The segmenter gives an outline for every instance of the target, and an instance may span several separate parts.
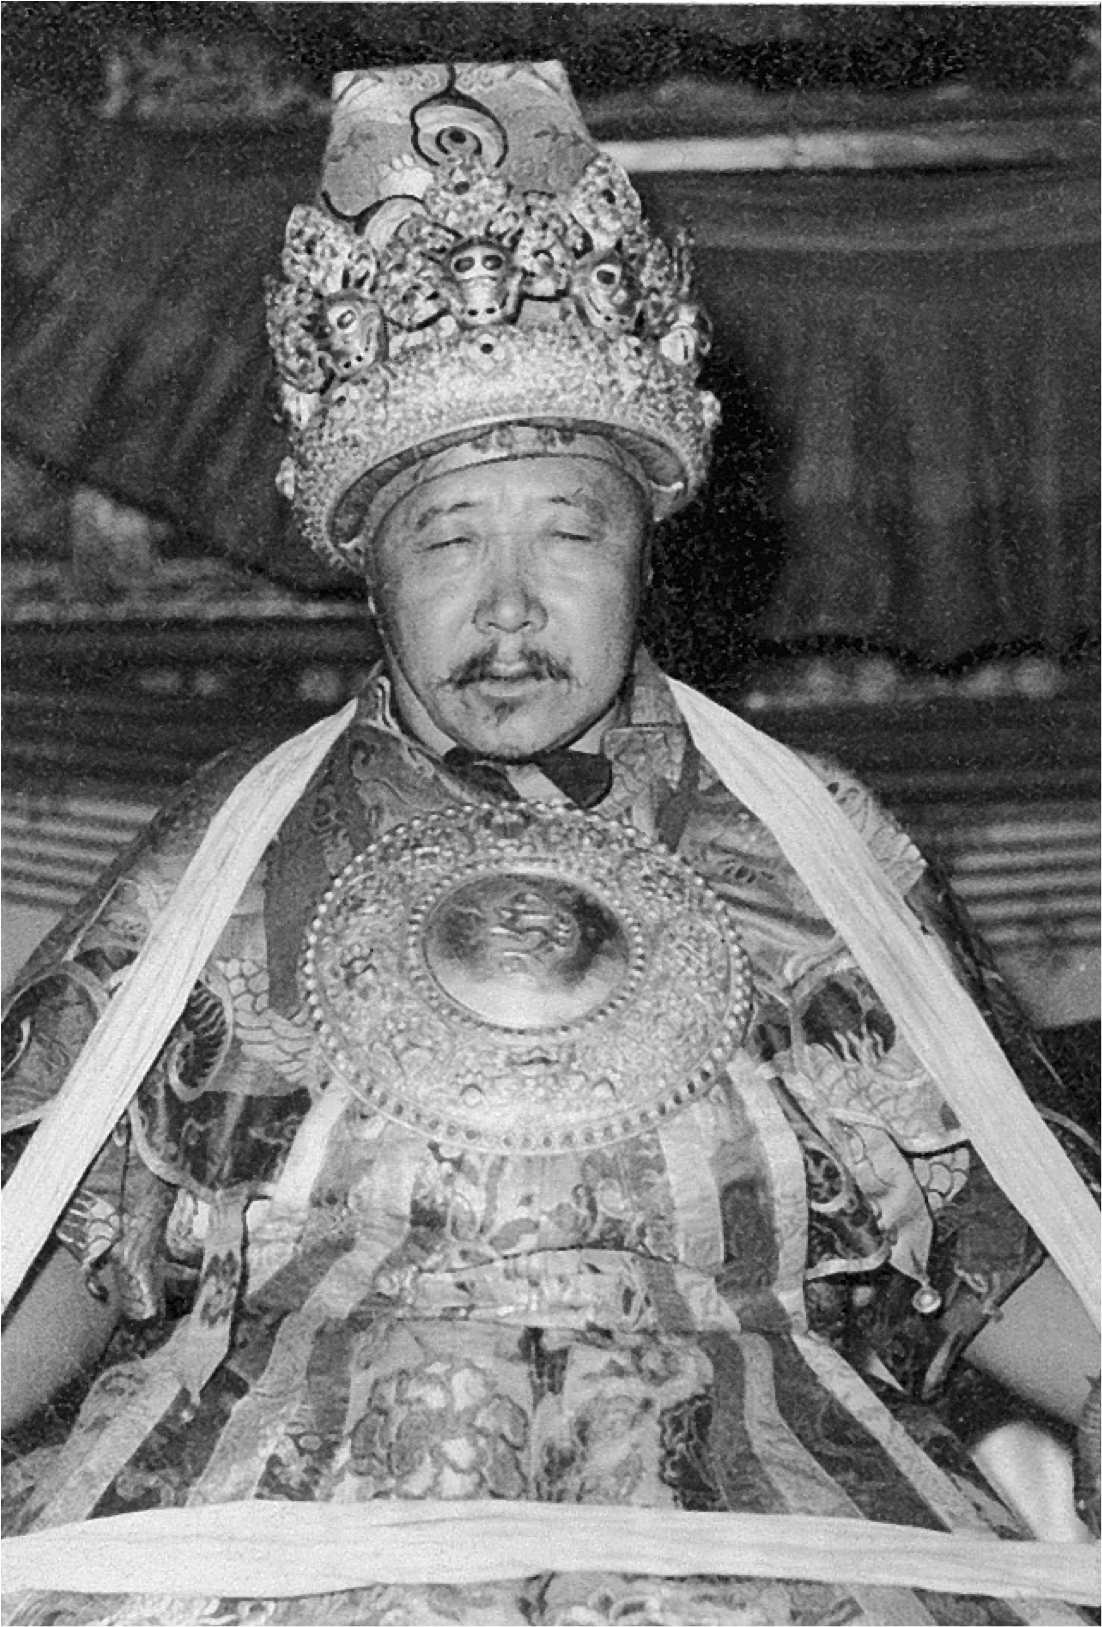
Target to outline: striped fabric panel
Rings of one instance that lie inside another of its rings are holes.
[[[921,846],[941,860],[954,881],[956,891],[993,950],[1097,944],[1099,937],[1100,846],[1102,835],[1097,805],[1085,800],[1039,808],[1035,805],[928,806],[908,822]]]
[[[4,902],[42,910],[56,910],[59,915],[77,902],[106,866],[143,830],[157,810],[154,802],[120,800],[107,796],[47,796],[5,791],[2,802],[2,869]]]

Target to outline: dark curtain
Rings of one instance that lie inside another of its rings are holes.
[[[698,221],[703,275],[727,356],[740,358],[780,447],[776,498],[787,553],[763,626],[775,638],[856,637],[941,660],[978,647],[1029,643],[1063,651],[1097,623],[1098,511],[1098,266],[1094,177],[1040,172],[940,175],[911,173],[692,179],[680,202]]]
[[[6,142],[5,435],[31,455],[119,499],[172,520],[188,540],[311,587],[335,580],[298,540],[273,480],[284,452],[264,328],[262,278],[278,271],[284,225],[291,208],[312,195],[325,137],[323,122],[299,131],[269,130],[193,135],[104,123],[55,101],[9,92],[4,111]]]
[[[1025,171],[663,176],[641,182],[659,216],[694,223],[706,297],[718,320],[715,378],[732,401],[714,491],[690,519],[700,541],[682,576],[681,594],[690,617],[698,583],[708,588],[706,616],[734,621],[750,606],[767,636],[791,642],[830,636],[868,641],[939,662],[980,647],[1030,642],[1062,652],[1097,621],[1097,266],[1094,176],[1043,168]],[[324,129],[191,135],[104,124],[59,104],[8,94],[6,435],[37,459],[171,520],[199,544],[313,587],[333,582],[296,542],[272,482],[282,453],[263,333],[260,281],[277,266],[284,218],[293,203],[311,195]]]

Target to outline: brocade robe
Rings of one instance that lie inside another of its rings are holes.
[[[450,1146],[381,1115],[332,1075],[303,1000],[302,949],[319,900],[342,867],[383,833],[419,814],[484,798],[395,725],[383,677],[369,679],[358,713],[256,870],[157,1062],[60,1223],[58,1236],[84,1263],[90,1287],[113,1272],[127,1320],[65,1443],[36,1449],[9,1470],[11,1529],[22,1530],[154,1506],[242,1499],[497,1498],[821,1514],[1015,1535],[1016,1525],[921,1398],[936,1391],[963,1345],[1043,1256],[766,829],[718,782],[693,748],[659,673],[642,657],[626,723],[605,737],[614,788],[592,817],[629,821],[674,851],[728,902],[753,969],[753,1015],[745,1045],[704,1095],[633,1138],[593,1150],[513,1157]],[[386,1587],[271,1602],[138,1596],[25,1595],[8,1619],[19,1622],[1077,1622],[1071,1607],[800,1581],[557,1574],[487,1586]],[[12,1004],[6,1123],[29,1126],[60,1083],[228,791],[260,749],[224,756],[183,791],[28,967]],[[832,793],[982,999],[1001,1001],[1000,990],[911,843],[851,777],[816,763]],[[1042,1064],[1011,1014],[1005,1038],[1026,1073]],[[197,1366],[214,1370],[196,1398],[180,1380]]]

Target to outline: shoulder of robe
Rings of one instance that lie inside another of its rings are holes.
[[[164,804],[148,825],[104,871],[82,899],[51,930],[16,977],[4,1000],[5,1014],[28,987],[59,965],[74,964],[86,950],[111,944],[121,951],[139,949],[153,917],[167,900],[202,841],[214,815],[241,779],[287,735],[271,731],[222,753],[203,766]]]
[[[817,776],[863,838],[881,866],[905,895],[926,871],[926,862],[917,847],[891,814],[887,812],[873,792],[856,776],[827,757],[814,753],[800,751],[795,753]]]
[[[825,755],[793,749],[793,755],[812,771],[867,844],[877,861],[903,894],[907,894],[926,873],[927,863],[916,845],[868,787],[858,777]],[[693,822],[694,844],[713,853],[730,850],[759,859],[762,848],[780,853],[775,832],[752,815],[709,769],[696,799]],[[810,906],[810,896],[792,875],[802,907]]]
[[[88,1036],[198,848],[216,812],[245,774],[279,742],[280,735],[271,732],[222,754],[203,767],[171,798],[134,842],[108,868],[85,897],[52,930],[16,978],[3,1005],[3,1127],[5,1134],[35,1122],[65,1079]],[[241,907],[251,920],[257,913],[267,855],[242,896]]]

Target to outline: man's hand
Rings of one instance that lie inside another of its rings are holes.
[[[88,1291],[79,1264],[64,1248],[51,1243],[46,1258],[27,1283],[7,1315],[3,1333],[2,1428],[6,1432],[25,1422],[80,1372],[91,1367],[103,1353],[120,1316],[114,1294],[105,1302],[97,1301]]]
[[[1063,1275],[1051,1261],[1047,1261],[1011,1294],[995,1317],[971,1340],[963,1359],[999,1380],[1011,1391],[1043,1411],[1070,1424],[1077,1424],[1099,1371],[1099,1339],[1093,1323]]]

